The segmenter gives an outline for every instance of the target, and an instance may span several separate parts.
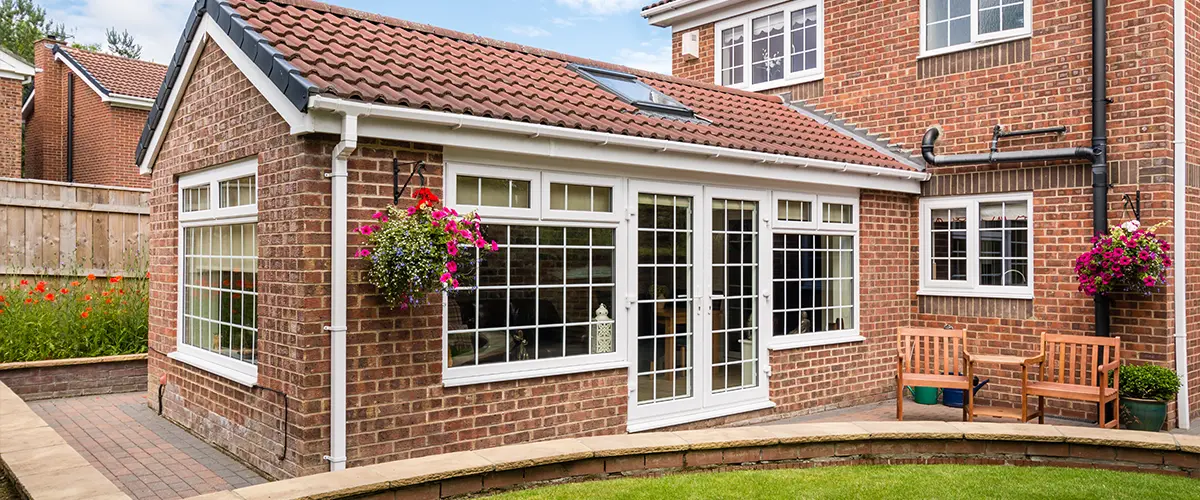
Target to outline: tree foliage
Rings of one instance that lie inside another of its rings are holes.
[[[126,30],[122,30],[119,34],[115,27],[106,29],[107,44],[109,52],[126,58],[139,59],[141,55],[142,46],[136,43],[133,36]]]
[[[0,0],[0,46],[32,63],[33,57],[33,45],[36,41],[49,35],[65,40],[70,37],[65,28],[62,24],[57,24],[47,17],[45,10],[37,5],[31,0]]]

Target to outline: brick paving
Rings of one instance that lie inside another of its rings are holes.
[[[29,406],[94,466],[126,493],[136,499],[176,499],[267,482],[265,478],[249,468],[163,418],[147,406],[145,393],[128,393],[29,402]]]
[[[826,422],[891,421],[896,421],[896,405],[894,400],[828,411],[769,422],[764,425]],[[904,421],[942,421],[953,422],[962,421],[962,408],[952,408],[941,404],[931,405],[918,404],[907,398],[904,405]],[[1078,426],[1095,426],[1095,422],[1090,422],[1052,417],[1046,417],[1045,423],[1051,425]],[[1007,419],[988,417],[976,417],[975,422],[1000,423],[1016,423],[1017,419]]]

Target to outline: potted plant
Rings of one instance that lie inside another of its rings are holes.
[[[1167,402],[1173,400],[1180,388],[1181,383],[1176,373],[1169,369],[1154,365],[1123,365],[1118,370],[1120,393],[1121,419],[1127,429],[1158,432],[1162,427],[1166,419]]]
[[[1170,255],[1171,245],[1154,232],[1170,221],[1165,221],[1150,227],[1141,227],[1139,220],[1132,220],[1119,226],[1112,227],[1108,234],[1095,236],[1092,240],[1093,247],[1077,258],[1075,269],[1079,283],[1079,290],[1089,296],[1106,295],[1116,292],[1128,292],[1150,295],[1155,288],[1166,284],[1168,272],[1172,265]]]

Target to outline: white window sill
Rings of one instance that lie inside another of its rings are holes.
[[[920,53],[917,58],[919,60],[984,47],[1023,39],[1032,38],[1032,32],[1024,32],[1022,33],[981,40],[974,42],[970,42],[934,50],[927,50]]]
[[[790,86],[822,80],[824,76],[823,72],[815,75],[799,76],[778,80],[749,85],[745,84],[736,86],[728,85],[725,87],[752,92],[756,92],[773,89],[777,89]],[[721,85],[718,80],[716,85]]]
[[[248,371],[252,371],[254,375],[240,371],[232,369],[191,354],[177,350],[166,355],[169,358],[233,381],[237,383],[251,388],[257,384],[257,366],[247,364],[249,368]]]
[[[958,297],[975,298],[1014,299],[1021,300],[1032,300],[1034,297],[1032,290],[1022,289],[1013,291],[978,289],[932,289],[927,288],[918,290],[917,295],[922,296]]]
[[[648,419],[632,420],[627,424],[627,431],[633,433],[689,423],[775,407],[775,403],[768,400],[762,400],[733,406],[720,407],[682,414],[675,414],[663,417],[657,417]]]
[[[457,387],[497,382],[589,372],[619,369],[629,369],[628,361],[621,361],[572,365],[568,366],[510,371],[502,373],[471,375],[456,374],[457,368],[444,368],[443,387]]]
[[[829,335],[809,333],[805,334],[797,334],[772,337],[767,348],[772,351],[810,347],[827,346],[848,343],[862,342],[867,339],[859,334],[856,330],[849,332],[840,332],[835,335]]]

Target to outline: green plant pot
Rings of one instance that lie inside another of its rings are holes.
[[[1121,420],[1126,429],[1156,432],[1161,430],[1166,420],[1167,412],[1167,403],[1155,400],[1126,397],[1122,396],[1120,400],[1121,412]]]

